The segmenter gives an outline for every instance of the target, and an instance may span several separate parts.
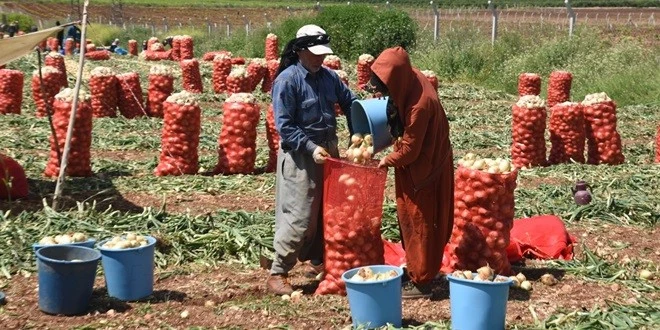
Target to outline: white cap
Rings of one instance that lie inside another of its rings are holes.
[[[326,35],[326,31],[319,27],[320,26],[309,24],[311,25],[306,25],[302,27],[298,30],[296,34],[296,38],[307,36],[317,36]],[[329,46],[329,44],[323,44],[321,45],[317,45],[309,47],[308,50],[312,53],[316,55],[324,55],[333,54],[332,50]]]

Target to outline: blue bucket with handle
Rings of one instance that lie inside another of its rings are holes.
[[[146,235],[147,245],[134,248],[119,249],[105,248],[103,246],[108,240],[101,242],[98,247],[102,256],[102,264],[104,272],[107,290],[109,296],[124,301],[136,301],[150,296],[153,292],[154,281],[155,251],[156,238]]]
[[[392,144],[392,139],[387,120],[387,107],[388,97],[377,98],[362,100],[357,100],[352,103],[351,108],[351,122],[354,133],[371,134],[373,138],[374,150],[374,154],[378,153]]]
[[[397,276],[393,278],[383,280],[363,282],[350,280],[362,267],[349,270],[342,275],[342,280],[345,282],[352,320],[355,327],[377,328],[390,324],[395,327],[401,327],[402,319],[402,289],[401,280],[403,273],[403,269],[399,267],[387,265],[373,265],[368,267],[372,269],[374,273],[382,273],[394,270],[397,272]]]
[[[447,278],[449,282],[450,300],[451,324],[452,330],[505,330],[506,308],[508,299],[509,289],[513,282],[511,279],[501,282],[479,281],[457,278],[448,273]],[[473,278],[476,278],[477,273],[473,273]]]
[[[40,310],[49,314],[72,315],[78,315],[86,312],[92,295],[98,262],[101,257],[99,251],[87,247],[68,245],[53,245],[41,248],[36,251],[37,260],[39,291],[39,299],[38,303]]]

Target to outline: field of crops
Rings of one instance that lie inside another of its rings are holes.
[[[0,324],[3,329],[48,328],[101,329],[132,328],[232,328],[241,329],[268,328],[296,329],[319,328],[344,328],[350,324],[350,311],[345,297],[312,295],[318,283],[303,278],[300,269],[295,270],[292,282],[306,293],[300,301],[284,301],[265,292],[266,271],[259,268],[259,255],[269,255],[272,248],[275,175],[261,171],[268,161],[264,110],[270,102],[268,94],[255,93],[263,112],[257,132],[256,173],[247,175],[211,175],[218,160],[218,137],[224,124],[222,106],[226,95],[212,93],[212,66],[202,61],[201,70],[205,91],[198,98],[202,109],[199,174],[174,177],[158,177],[153,174],[159,160],[163,120],[156,118],[94,118],[92,140],[92,178],[67,178],[61,209],[50,209],[55,182],[43,176],[49,153],[49,126],[46,118],[36,118],[29,78],[24,81],[22,115],[0,115],[0,152],[16,159],[26,170],[31,191],[28,199],[0,202],[0,291],[6,292],[8,303],[0,306]],[[656,126],[660,123],[660,102],[630,86],[629,95],[617,110],[618,130],[622,137],[625,163],[619,166],[572,164],[550,166],[520,171],[515,197],[515,218],[552,213],[562,218],[577,241],[574,261],[527,261],[513,265],[515,272],[522,271],[534,283],[532,292],[513,288],[508,301],[507,322],[511,329],[654,329],[660,327],[660,249],[657,242],[660,213],[660,167],[654,163]],[[108,298],[101,272],[97,278],[89,314],[75,317],[53,317],[38,311],[35,258],[31,245],[43,236],[78,230],[100,239],[129,231],[157,236],[155,293],[145,301],[128,303]],[[466,82],[471,68],[463,67],[474,54],[455,47],[455,62],[447,67],[447,52],[441,54],[429,47],[421,47],[413,54],[414,64],[440,72],[441,85],[438,91],[449,117],[455,162],[469,152],[491,157],[510,157],[512,106],[518,97],[502,90],[516,90],[516,68],[494,74],[510,79],[508,88],[490,89]],[[622,65],[618,56],[638,59],[615,44],[605,66],[579,61],[581,57],[600,60],[597,49],[580,42],[574,49],[576,57],[546,58],[540,46],[538,57],[511,63],[529,66],[532,60],[553,61],[556,68],[567,68],[576,73],[574,101],[580,101],[584,93],[604,91],[624,99],[621,87],[602,77],[640,71],[648,73],[648,83],[658,79],[658,68],[639,67],[641,62]],[[427,301],[406,301],[403,305],[404,326],[412,329],[450,328],[448,283],[441,278],[434,282],[434,297]],[[91,70],[98,65],[111,67],[119,73],[139,72],[143,92],[147,90],[149,69],[154,63],[142,59],[115,56],[110,60],[85,64],[83,88],[87,88]],[[400,238],[395,217],[393,178],[390,169],[385,196],[382,231],[386,238],[396,241]],[[594,202],[583,207],[575,204],[571,190],[577,180],[585,180],[591,187]],[[7,68],[20,70],[30,77],[38,62],[34,53],[9,64]],[[352,82],[356,81],[356,59],[341,59]],[[161,62],[175,70],[174,91],[181,91],[182,82],[177,62]],[[537,280],[547,272],[560,279],[556,286],[546,286]],[[66,59],[70,87],[77,68],[77,59]],[[344,118],[340,118],[340,141],[348,140]],[[546,67],[540,68],[545,96],[548,77]],[[655,277],[642,279],[640,271],[649,270]],[[454,38],[441,47],[459,46]],[[495,86],[498,77],[490,77],[486,83]],[[563,44],[550,40],[547,49]],[[639,53],[658,49],[652,46]]]

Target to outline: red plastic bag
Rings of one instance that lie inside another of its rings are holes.
[[[12,158],[6,155],[0,154],[0,199],[14,199],[23,198],[28,196],[28,181],[24,170],[22,166]]]
[[[506,251],[510,262],[515,262],[525,257],[537,259],[556,259],[571,260],[573,257],[573,248],[577,241],[576,238],[568,233],[563,222],[559,217],[552,215],[542,215],[529,218],[515,220],[510,235],[510,244]]]
[[[370,265],[383,264],[384,260],[383,244],[380,231],[381,223],[383,195],[388,171],[374,167],[377,162],[364,166],[336,159],[327,159],[324,169],[323,205],[324,255],[325,277],[316,290],[316,294],[346,294],[345,283],[340,279],[344,272],[353,268]]]

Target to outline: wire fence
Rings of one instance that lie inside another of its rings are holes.
[[[660,31],[660,25],[656,24],[656,16],[660,15],[660,8],[572,8],[569,0],[565,0],[565,7],[551,7],[545,8],[510,6],[506,5],[499,8],[489,1],[485,2],[486,6],[457,8],[442,8],[432,1],[428,2],[426,6],[404,6],[394,1],[372,1],[379,11],[395,8],[402,9],[417,21],[422,33],[431,33],[437,42],[445,32],[468,27],[489,33],[494,43],[499,32],[520,31],[540,27],[570,36],[575,28],[581,26],[590,26],[615,31],[625,28],[652,31],[651,35],[657,35]],[[207,16],[193,15],[181,15],[177,17],[158,16],[155,10],[153,16],[134,16],[134,8],[128,5],[112,6],[109,11],[101,12],[91,17],[91,23],[114,25],[126,29],[130,29],[138,27],[152,30],[153,35],[179,29],[199,30],[218,37],[228,37],[240,34],[250,35],[262,29],[270,29],[279,22],[289,17],[304,15],[311,15],[324,9],[320,3],[305,7],[296,7],[268,8],[264,11],[258,10],[247,11],[243,9],[220,9],[216,11],[206,8]],[[35,6],[21,8],[20,12],[32,16],[39,22],[40,28],[53,25],[54,19],[46,19],[31,11]],[[4,8],[0,5],[2,12],[15,12],[15,8]],[[63,20],[68,21],[75,19],[69,15]],[[226,14],[217,15],[222,12]]]

